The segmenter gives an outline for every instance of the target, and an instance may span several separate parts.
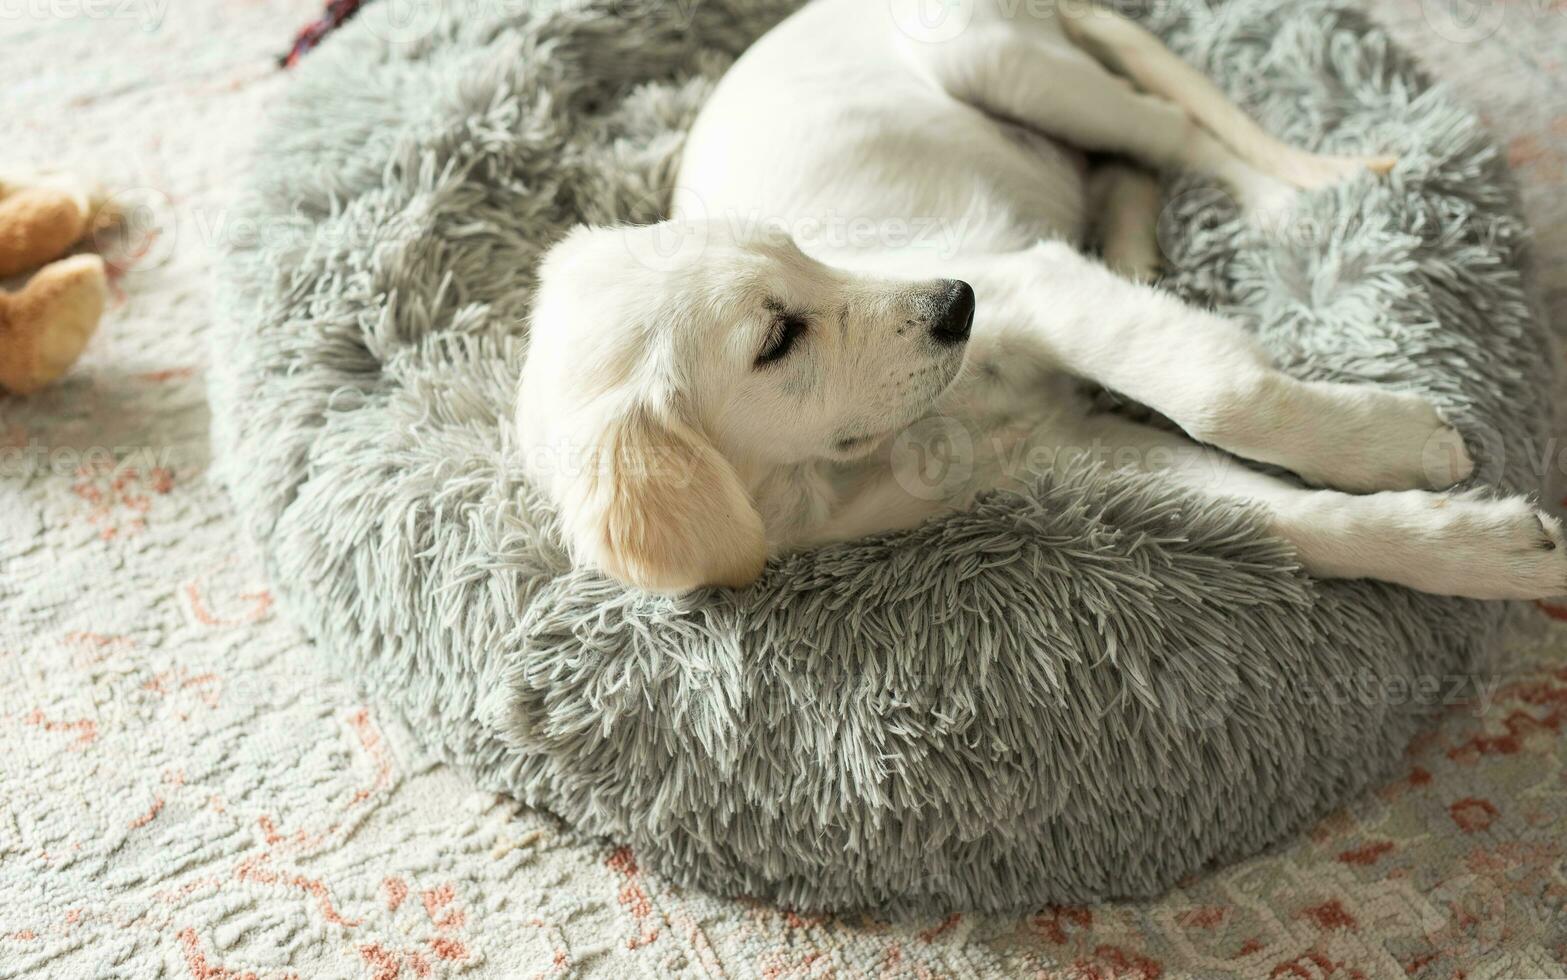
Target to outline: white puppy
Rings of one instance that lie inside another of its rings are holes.
[[[1471,474],[1462,441],[1424,398],[1369,386],[1299,381],[1276,370],[1243,328],[1085,259],[1075,248],[1097,225],[1111,263],[1139,273],[1152,266],[1153,184],[1124,165],[1088,176],[1079,149],[1118,154],[1150,166],[1191,168],[1225,180],[1248,206],[1268,206],[1295,190],[1390,168],[1390,158],[1341,159],[1305,153],[1272,139],[1136,24],[1102,10],[986,0],[927,5],[917,0],[815,0],[757,42],[723,79],[689,135],[671,222],[636,228],[577,228],[543,262],[516,422],[530,473],[556,502],[573,555],[632,585],[663,591],[752,582],[770,552],[908,527],[1076,457],[1157,473],[1215,501],[1255,504],[1316,576],[1380,579],[1431,592],[1482,597],[1539,597],[1567,591],[1567,554],[1558,525],[1525,501],[1430,493]],[[1114,390],[1163,414],[1185,434],[1095,411],[1082,382]],[[1290,469],[1317,490],[1246,467],[1236,456]],[[951,472],[932,482],[919,464],[944,453]]]

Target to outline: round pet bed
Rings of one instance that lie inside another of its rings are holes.
[[[757,586],[672,599],[635,593],[567,561],[546,502],[524,482],[509,433],[536,259],[573,224],[655,221],[669,198],[683,133],[728,61],[793,6],[780,0],[637,4],[587,0],[570,4],[462,5],[375,5],[303,63],[260,147],[223,275],[224,322],[213,351],[212,396],[220,470],[291,614],[332,664],[478,781],[632,848],[639,861],[683,882],[815,910],[910,902],[920,907],[1007,909],[1155,893],[1207,866],[1258,852],[1383,779],[1456,682],[1496,649],[1505,606],[1428,597],[1381,584],[1311,581],[1247,513],[1216,510],[1128,475],[1109,483],[1070,471],[918,529],[777,559]],[[1125,4],[1279,135],[1312,148],[1399,153],[1396,172],[1310,196],[1288,227],[1260,230],[1238,219],[1218,190],[1187,177],[1174,182],[1161,230],[1175,290],[1247,319],[1284,367],[1304,377],[1364,380],[1431,393],[1471,438],[1484,482],[1524,491],[1547,412],[1548,362],[1522,274],[1526,238],[1503,162],[1476,122],[1362,17],[1316,0],[1238,0],[1224,4]]]

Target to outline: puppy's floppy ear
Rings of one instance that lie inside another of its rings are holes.
[[[744,587],[760,576],[767,554],[762,520],[733,467],[701,433],[677,418],[663,417],[644,407],[635,407],[617,416],[597,430],[597,438],[558,500],[574,549],[607,573],[628,584],[658,592],[681,592],[702,586]]]

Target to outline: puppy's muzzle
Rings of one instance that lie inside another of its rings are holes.
[[[935,308],[930,327],[930,336],[939,346],[950,347],[965,344],[970,335],[975,311],[975,294],[970,285],[960,280],[949,280],[935,299]]]

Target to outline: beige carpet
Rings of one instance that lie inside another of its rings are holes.
[[[106,245],[119,271],[113,305],[100,336],[68,383],[26,401],[0,401],[0,977],[374,978],[583,976],[882,977],[1567,977],[1567,625],[1567,602],[1521,608],[1512,661],[1494,689],[1465,688],[1439,730],[1411,745],[1407,773],[1275,853],[1194,881],[1157,903],[1047,909],[1019,918],[968,916],[900,924],[869,917],[817,918],[680,890],[639,867],[635,856],[483,793],[421,757],[412,739],[355,698],[351,684],[319,674],[309,648],[280,616],[220,492],[208,479],[204,386],[207,271],[221,242],[269,230],[235,225],[224,203],[257,121],[286,78],[272,67],[294,28],[319,12],[318,0],[239,0],[171,5],[165,0],[0,0],[1,165],[64,165],[105,178],[143,208],[145,236]],[[1371,8],[1486,115],[1523,179],[1555,322],[1567,324],[1567,6],[1558,0],[1398,0]],[[1567,445],[1553,445],[1539,468],[1559,486]],[[1346,678],[1346,696],[1409,697],[1410,692],[1362,691]]]

